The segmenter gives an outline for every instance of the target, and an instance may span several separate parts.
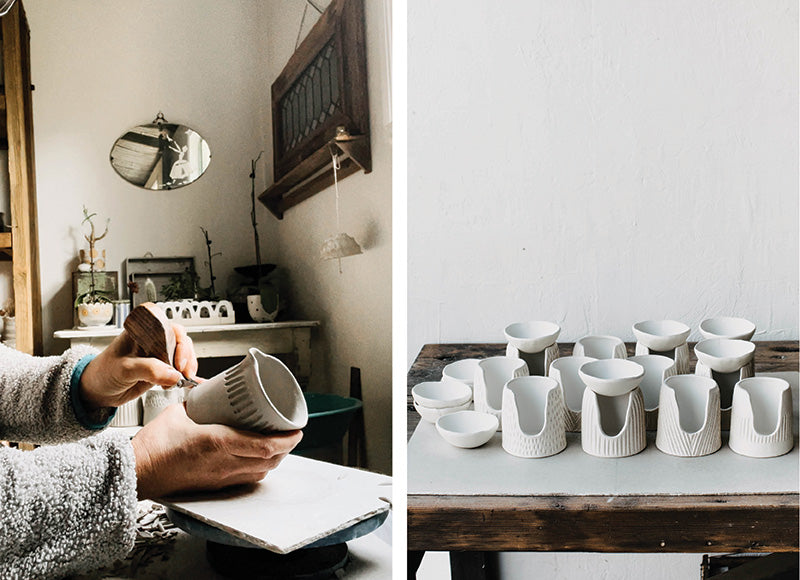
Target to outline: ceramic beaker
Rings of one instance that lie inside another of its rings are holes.
[[[677,374],[677,366],[673,359],[660,355],[638,355],[627,359],[641,365],[644,369],[644,376],[639,386],[642,390],[645,408],[645,425],[647,430],[656,430],[658,424],[659,400],[662,385],[667,378]]]
[[[559,358],[551,364],[548,376],[554,379],[559,383],[564,404],[565,428],[567,432],[580,432],[581,418],[581,409],[583,393],[586,386],[579,374],[579,370],[582,365],[597,360],[591,357],[570,356]]]
[[[646,438],[644,420],[644,405],[641,389],[637,387],[621,395],[611,396],[601,395],[589,388],[584,390],[581,421],[581,442],[583,450],[590,455],[606,458],[617,458],[635,455],[646,447]]]
[[[690,369],[688,344],[686,340],[691,331],[690,327],[680,322],[672,320],[648,320],[635,323],[632,328],[637,341],[636,345],[635,354],[640,355],[655,354],[665,356],[674,360],[676,364],[677,374],[688,374]]]
[[[556,340],[560,332],[560,326],[552,322],[540,321],[532,321],[509,324],[504,330],[504,334],[508,342],[505,356],[524,359],[528,368],[528,373],[532,375],[546,376],[551,363],[559,357],[559,351]]]
[[[627,350],[623,341],[617,337],[605,335],[590,335],[580,338],[575,344],[573,350],[573,356],[584,356],[596,359],[627,359]]]
[[[684,457],[698,457],[716,452],[721,446],[720,409],[720,398],[718,386],[711,378],[694,375],[676,375],[666,379],[662,385],[660,395],[656,445],[658,449],[667,454]]]
[[[502,429],[502,404],[503,388],[508,381],[514,378],[528,375],[528,369],[524,360],[517,358],[498,356],[484,359],[479,362],[474,381],[474,390],[473,395],[475,411],[492,414],[498,418],[499,424],[499,429]]]
[[[246,430],[264,433],[301,429],[306,425],[308,418],[307,405],[299,384],[289,369],[278,359],[251,347],[244,359],[229,369],[189,390],[186,400],[187,415],[197,423],[218,423]]]
[[[735,387],[732,402],[729,447],[736,453],[751,457],[775,457],[789,452],[793,448],[792,407],[792,398],[789,383],[783,379],[772,377],[754,377],[741,380]]]
[[[716,338],[703,340],[697,343],[694,348],[697,359],[695,370],[696,375],[709,377],[715,380],[719,387],[722,413],[722,430],[728,430],[730,425],[730,411],[734,388],[737,381],[754,376],[754,367],[753,363],[755,347],[754,343],[745,340]]]
[[[502,409],[502,446],[504,450],[514,456],[526,458],[546,457],[559,453],[567,446],[565,431],[563,405],[563,401],[559,384],[553,378],[537,376],[525,376],[509,380],[504,387]]]

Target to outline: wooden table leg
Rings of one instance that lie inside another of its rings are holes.
[[[499,580],[498,560],[496,552],[460,552],[455,551],[450,552],[451,580]]]
[[[293,333],[294,352],[297,362],[297,370],[298,378],[301,377],[305,379],[309,379],[311,372],[311,349],[310,340],[311,328],[294,328]]]
[[[425,551],[407,551],[407,580],[416,580],[416,574],[420,566],[422,560],[425,554]]]

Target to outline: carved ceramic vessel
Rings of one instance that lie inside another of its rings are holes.
[[[474,381],[474,407],[476,411],[495,415],[500,423],[498,428],[502,429],[502,395],[505,384],[510,380],[517,377],[528,375],[528,369],[524,360],[517,358],[499,356],[485,359],[479,362]]]
[[[677,374],[688,374],[690,369],[689,362],[689,352],[686,340],[691,331],[689,327],[681,322],[670,320],[648,320],[635,323],[633,327],[633,333],[637,341],[635,351],[636,355],[656,354],[666,356],[674,360],[676,364]]]
[[[589,335],[578,340],[575,344],[573,351],[573,356],[584,356],[599,359],[627,359],[627,350],[623,341],[617,337],[605,335]]]
[[[553,378],[536,376],[527,376],[513,379],[506,384],[503,394],[502,417],[503,428],[502,435],[502,445],[504,450],[512,455],[525,458],[533,458],[551,456],[563,450],[567,446],[564,421],[563,401],[559,385]]]
[[[735,387],[732,404],[729,445],[734,452],[751,457],[775,457],[789,452],[793,448],[792,407],[792,399],[789,383],[783,379],[771,377],[754,377],[741,380]]]
[[[710,377],[715,380],[720,390],[720,394],[722,414],[722,430],[728,430],[730,423],[730,410],[732,402],[734,387],[740,380],[754,376],[754,357],[755,345],[748,341],[733,339],[714,338],[701,341],[696,344],[694,349],[698,361],[695,368],[695,375]]]
[[[645,424],[647,430],[656,430],[658,423],[659,401],[662,385],[667,378],[677,374],[677,366],[673,359],[660,355],[638,355],[627,359],[641,365],[644,369],[644,376],[639,386],[642,390],[645,408]]]
[[[559,384],[564,404],[564,410],[565,430],[571,432],[580,432],[581,426],[581,408],[583,396],[583,392],[586,387],[578,372],[582,364],[597,360],[591,357],[569,356],[559,358],[551,364],[548,376],[556,380]]]
[[[142,425],[142,397],[137,397],[136,399],[123,404],[117,410],[109,426],[116,427],[129,427]]]
[[[498,429],[499,421],[495,415],[473,411],[461,411],[456,413],[448,414],[438,419],[436,423],[436,429],[443,439],[452,445],[463,448],[474,448],[482,445],[489,441]]]
[[[442,380],[453,380],[461,382],[472,388],[479,361],[481,359],[463,359],[449,364],[444,367],[442,371]]]
[[[714,453],[721,447],[720,402],[719,388],[711,378],[694,375],[678,375],[667,378],[661,388],[656,443],[657,448],[667,454],[684,457],[696,457]]]
[[[505,356],[524,359],[527,365],[529,374],[533,375],[546,376],[551,363],[559,357],[559,351],[556,341],[561,329],[556,323],[543,321],[531,321],[511,324],[504,329],[504,334],[508,342]]]
[[[169,405],[183,402],[184,398],[184,390],[180,388],[165,389],[159,386],[155,386],[146,392],[142,397],[143,414],[142,419],[142,424],[146,425],[153,420]]]
[[[644,405],[641,389],[635,388],[621,395],[611,396],[600,395],[588,387],[584,392],[582,410],[581,442],[583,450],[590,455],[606,458],[616,458],[634,455],[642,451],[646,445],[646,438],[644,420]]]

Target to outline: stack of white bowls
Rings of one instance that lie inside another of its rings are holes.
[[[442,381],[431,381],[418,384],[412,388],[413,405],[424,421],[434,423],[442,416],[469,409],[472,401],[472,389],[464,383],[454,380],[446,380]]]

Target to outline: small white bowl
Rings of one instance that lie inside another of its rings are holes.
[[[720,338],[702,340],[696,344],[694,350],[699,362],[716,372],[727,373],[737,371],[754,358],[755,344],[744,340]]]
[[[460,381],[470,387],[472,387],[480,359],[463,359],[449,364],[444,367],[442,373],[443,379]]]
[[[700,323],[699,330],[704,339],[719,338],[723,338],[743,340],[749,341],[755,333],[756,328],[755,324],[743,318],[727,317],[708,318]]]
[[[489,441],[496,432],[499,426],[499,421],[495,415],[473,411],[461,411],[455,413],[444,415],[437,420],[436,427],[440,435],[450,444],[462,448],[474,448],[482,445]]]
[[[644,368],[635,362],[624,359],[604,359],[585,363],[581,366],[578,372],[587,387],[596,393],[607,396],[618,396],[629,392],[639,385],[644,375]]]
[[[677,321],[669,320],[648,320],[635,323],[632,328],[637,341],[651,350],[662,352],[672,350],[685,342],[691,330],[687,325]]]
[[[472,389],[460,381],[430,381],[415,385],[412,389],[412,396],[414,401],[426,407],[435,409],[458,406],[464,404],[472,399]]]
[[[519,322],[508,325],[504,330],[504,334],[509,343],[520,351],[528,353],[536,353],[543,350],[555,342],[561,330],[560,326],[554,323],[545,321],[531,321],[529,322]]]
[[[458,406],[442,408],[429,408],[414,401],[414,407],[423,420],[433,424],[441,417],[445,415],[461,411],[469,410],[472,402],[470,401]]]

